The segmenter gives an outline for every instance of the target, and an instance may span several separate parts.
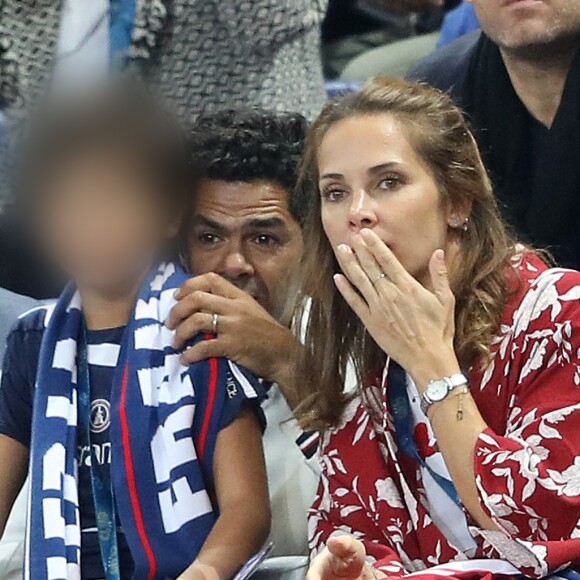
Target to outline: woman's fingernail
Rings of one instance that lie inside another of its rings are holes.
[[[338,247],[338,251],[344,254],[350,254],[352,251],[350,247],[348,245],[344,244],[340,244]]]

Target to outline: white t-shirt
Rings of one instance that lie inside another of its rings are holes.
[[[277,385],[273,385],[268,392],[269,397],[262,406],[267,420],[267,425],[263,440],[270,492],[272,515],[272,525],[270,539],[275,545],[272,556],[303,555],[307,554],[307,512],[314,499],[318,482],[318,475],[306,459],[296,443],[297,439],[301,432],[283,395]],[[317,459],[311,460],[316,463]]]

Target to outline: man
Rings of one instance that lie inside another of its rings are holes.
[[[471,119],[487,166],[490,171],[505,219],[525,241],[551,248],[559,264],[580,268],[580,112],[580,3],[576,0],[472,0],[484,34],[473,33],[436,52],[421,63],[409,76],[417,80],[425,80],[443,90],[451,92],[457,102],[465,108]]]
[[[294,193],[298,165],[303,149],[307,121],[299,115],[236,111],[201,117],[191,135],[192,158],[200,173],[187,226],[186,260],[196,277],[187,282],[178,296],[180,301],[167,321],[169,327],[176,328],[180,345],[199,332],[208,332],[217,335],[203,346],[193,346],[183,357],[191,363],[223,352],[262,378],[269,387],[269,397],[264,406],[268,427],[263,437],[272,503],[272,535],[277,555],[294,555],[307,553],[306,513],[314,496],[317,479],[296,443],[297,439],[306,456],[311,458],[316,448],[317,435],[303,434],[292,420],[291,407],[296,403],[291,388],[292,354],[298,343],[290,329],[292,304],[297,288],[297,272],[303,252],[301,227],[307,204]]]

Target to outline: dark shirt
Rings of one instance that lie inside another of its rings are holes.
[[[504,218],[516,230],[519,239],[524,242],[533,244],[529,230],[529,208],[530,202],[528,192],[532,191],[532,184],[536,174],[540,167],[541,161],[544,156],[544,152],[548,146],[550,130],[531,115],[529,115],[525,138],[523,142],[524,151],[521,157],[522,173],[525,176],[521,187],[511,190],[508,200],[504,202],[502,209]]]
[[[41,308],[19,321],[15,330],[9,337],[7,355],[4,366],[0,391],[0,432],[30,447],[33,401],[36,370],[44,328],[45,308]],[[91,441],[105,480],[110,481],[111,449],[110,432],[110,398],[114,373],[125,328],[117,329],[87,332],[88,357],[91,394]],[[96,523],[90,471],[90,449],[84,433],[79,429],[78,461],[79,465],[79,506],[81,526],[81,573],[83,579],[96,579],[104,577]],[[122,528],[118,527],[118,541],[122,578],[131,578],[133,571],[133,561]]]
[[[412,81],[426,82],[444,92],[449,92],[456,103],[462,106],[462,91],[468,72],[470,60],[481,34],[481,31],[474,31],[435,51],[420,61],[409,70],[407,78]]]
[[[0,389],[0,432],[30,448],[34,394],[38,362],[47,312],[52,306],[42,306],[31,311],[18,320],[8,338]],[[110,478],[111,456],[111,444],[109,426],[110,397],[114,379],[114,373],[124,332],[123,328],[87,332],[89,372],[91,392],[91,440],[105,476]],[[88,580],[104,578],[95,518],[95,513],[86,438],[80,434],[78,444],[79,476],[79,505],[81,528],[81,578]],[[248,398],[243,387],[228,391],[228,396],[219,420],[219,430],[226,428],[239,416],[244,406],[249,405],[256,414],[261,426],[265,429],[265,419],[260,406],[261,386],[257,398]],[[118,524],[118,542],[122,579],[132,578],[133,560],[122,529]],[[211,496],[214,480],[206,482]],[[252,387],[258,387],[258,381],[251,377]],[[241,374],[247,374],[239,367]]]

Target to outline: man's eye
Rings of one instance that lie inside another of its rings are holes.
[[[274,236],[267,234],[260,234],[254,238],[255,242],[259,245],[264,246],[268,246],[276,244],[278,241]]]
[[[217,243],[221,240],[220,239],[217,235],[210,233],[203,233],[198,236],[198,238],[199,242],[205,245],[212,245]]]

